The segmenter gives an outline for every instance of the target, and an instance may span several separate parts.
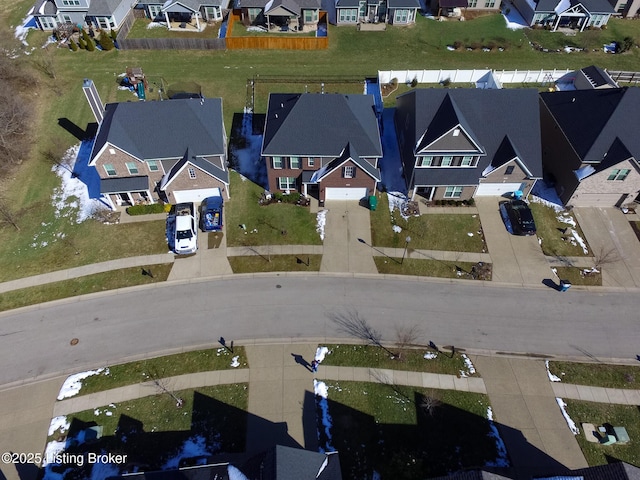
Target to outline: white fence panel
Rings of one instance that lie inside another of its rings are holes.
[[[378,71],[378,77],[380,84],[389,83],[395,78],[398,83],[410,83],[415,79],[419,83],[440,83],[448,79],[451,83],[474,83],[486,76],[491,70],[484,69],[480,70],[404,70]],[[572,70],[554,70],[533,70],[493,71],[495,79],[500,83],[551,83],[556,81]]]

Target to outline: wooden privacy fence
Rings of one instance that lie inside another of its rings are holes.
[[[231,50],[236,49],[278,49],[301,50],[311,50],[326,49],[328,46],[328,37],[308,37],[296,36],[296,34],[284,34],[281,36],[258,36],[236,37],[232,36],[233,26],[236,21],[240,21],[240,16],[234,13],[230,13],[228,23],[226,39],[226,47]]]

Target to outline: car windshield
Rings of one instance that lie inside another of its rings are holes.
[[[517,214],[520,220],[523,225],[533,225],[534,221],[531,211],[527,205],[523,201],[522,203],[518,202],[513,202],[512,206],[514,210]]]
[[[189,239],[193,236],[192,235],[191,231],[187,230],[182,230],[184,231],[177,231],[176,233],[176,237],[178,240]]]

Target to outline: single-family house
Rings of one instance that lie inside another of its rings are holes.
[[[536,89],[415,89],[397,97],[395,123],[406,182],[410,197],[421,196],[428,201],[448,199],[463,200],[479,196],[500,196],[520,190],[526,195],[542,174],[538,95]]]
[[[173,24],[179,29],[181,23],[191,24],[199,31],[203,30],[207,21],[222,21],[225,10],[228,8],[228,0],[170,0],[164,1],[143,0],[138,3],[138,7],[144,8],[146,15],[152,20],[158,22],[166,23],[171,29]]]
[[[397,25],[406,25],[415,23],[417,14],[421,7],[419,0],[339,0],[335,1],[331,0],[324,3],[329,14],[329,21],[337,25],[352,25],[360,23],[385,23]]]
[[[637,129],[640,124],[640,88],[634,87],[547,92],[541,94],[541,122],[543,149],[543,163],[545,172],[554,182],[559,197],[565,205],[580,206],[620,206],[635,200],[640,192],[640,136]]]
[[[261,154],[267,166],[269,190],[273,192],[299,191],[304,194],[314,196],[321,201],[337,199],[361,199],[374,193],[380,180],[378,161],[383,155],[373,95],[313,94],[273,94],[269,96]]]
[[[261,25],[269,27],[277,27],[294,31],[300,31],[314,28],[318,23],[320,16],[321,4],[321,0],[237,0],[236,8],[240,10],[241,21],[246,25]]]
[[[432,0],[430,8],[433,13],[439,16],[464,16],[467,11],[488,11],[497,12],[501,10],[502,0]]]
[[[128,102],[107,104],[104,108],[103,118],[99,125],[89,164],[98,170],[102,197],[112,207],[161,201],[169,203],[197,202],[210,195],[216,189],[229,195],[229,182],[227,166],[227,142],[222,113],[222,100],[218,98],[178,99],[159,102]]]
[[[609,19],[615,12],[610,3],[606,0],[513,0],[513,4],[529,26],[540,25],[550,26],[554,32],[560,27],[577,29],[581,31],[589,27],[599,28],[608,23]]]
[[[131,8],[131,2],[124,0],[37,0],[29,12],[35,19],[39,28],[43,30],[53,30],[63,24],[69,24],[81,26],[91,26],[105,30],[118,29]]]

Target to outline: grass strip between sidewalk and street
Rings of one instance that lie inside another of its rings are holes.
[[[407,275],[448,278],[472,279],[470,271],[477,264],[470,262],[451,261],[430,259],[407,258],[403,259],[383,256],[373,256],[379,274],[388,274]],[[491,280],[490,275],[489,278],[483,278],[483,280]]]
[[[232,353],[229,348],[219,346],[214,348],[186,352],[117,365],[110,366],[98,374],[89,376],[82,380],[82,387],[77,395],[89,394],[104,391],[123,386],[147,382],[153,379],[162,379],[185,374],[235,368],[230,365],[235,356],[241,368],[247,368],[247,357],[243,346],[234,346]]]
[[[557,273],[558,279],[567,280],[573,285],[590,286],[602,286],[602,274],[599,272],[590,272],[586,275],[584,272],[590,269],[586,269],[575,267],[554,267]]]
[[[471,374],[464,358],[461,353],[455,353],[451,355],[450,351],[442,351],[438,352],[427,346],[420,348],[403,348],[392,346],[386,348],[394,354],[393,359],[388,352],[377,346],[365,345],[331,344],[325,345],[329,351],[321,365],[360,367],[400,370],[455,375],[460,375],[462,371],[467,376],[479,377],[478,372]]]
[[[241,273],[268,272],[292,272],[319,271],[322,255],[278,255],[257,254],[245,256],[231,256],[227,258],[234,274]],[[251,250],[251,247],[246,248]]]
[[[632,389],[640,389],[640,366],[624,365],[614,365],[598,363],[586,363],[555,361],[549,361],[549,368],[550,372],[562,380],[563,383],[611,388]]]
[[[158,264],[141,267],[134,267],[109,271],[42,285],[11,291],[0,294],[0,311],[8,310],[65,298],[140,285],[162,282],[166,281],[171,270],[173,263]]]

